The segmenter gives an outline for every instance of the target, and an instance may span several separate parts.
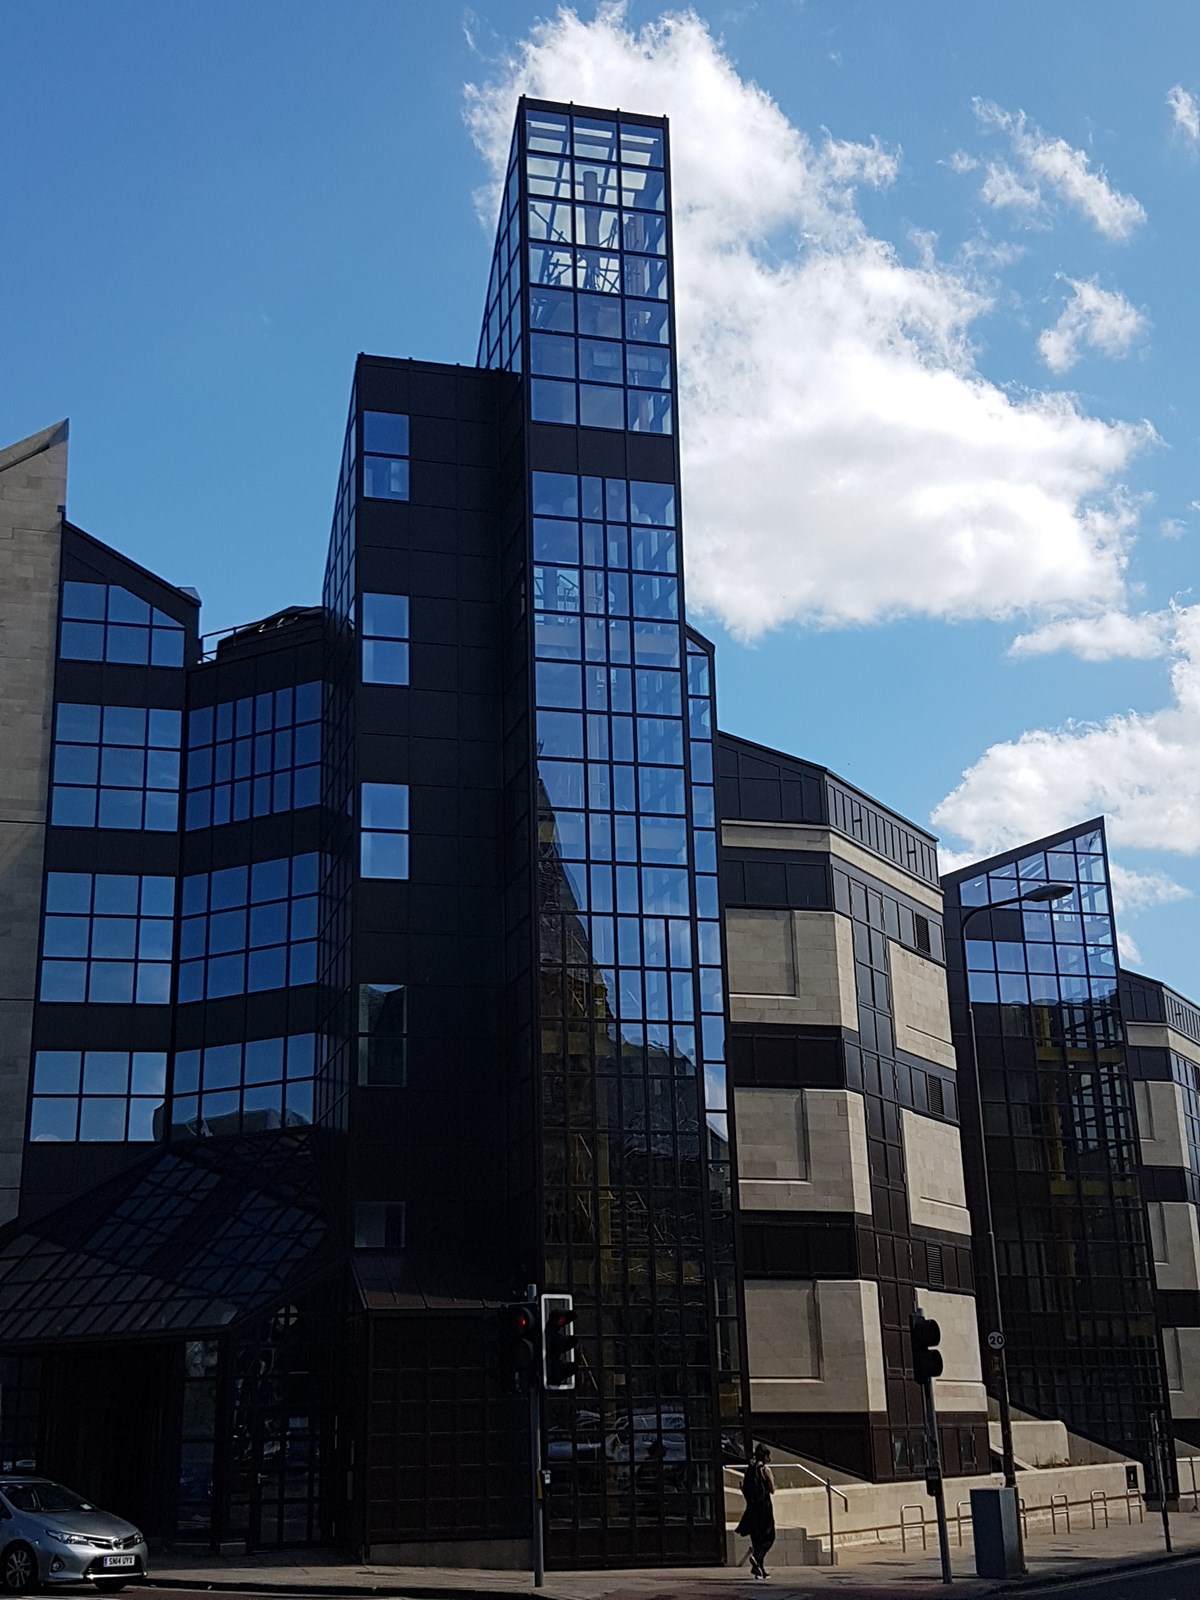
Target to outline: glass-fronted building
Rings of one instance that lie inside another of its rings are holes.
[[[1169,1434],[1168,1398],[1126,1026],[1122,1013],[1109,867],[1102,819],[1096,819],[945,876],[947,953],[962,1097],[969,1195],[976,1228],[984,1228],[977,1175],[986,1160],[998,1250],[1001,1304],[1012,1404],[1035,1417],[1061,1419],[1073,1431],[1145,1463],[1154,1460],[1156,1425]],[[985,1147],[979,1150],[968,996],[973,1017]],[[1050,884],[1064,891],[1054,900],[1036,898]],[[982,1288],[981,1319],[990,1310]],[[986,1288],[987,1274],[981,1259],[979,1281]]]
[[[321,599],[202,640],[196,595],[157,578],[66,521],[66,425],[0,453],[0,511],[23,536],[28,582],[5,591],[4,734],[14,752],[4,870],[15,919],[0,954],[10,1011],[0,1101],[10,1132],[0,1146],[0,1465],[31,1462],[128,1511],[156,1538],[218,1546],[347,1545],[379,1558],[524,1560],[530,1535],[527,1412],[498,1386],[494,1307],[533,1284],[575,1296],[580,1366],[575,1393],[546,1401],[549,1559],[556,1565],[723,1560],[722,1454],[746,1450],[742,1320],[737,1284],[716,806],[712,648],[685,622],[666,122],[662,119],[521,102],[476,369],[364,356],[356,364]]]

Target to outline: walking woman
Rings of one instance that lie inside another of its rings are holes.
[[[750,1568],[755,1578],[766,1579],[765,1558],[775,1540],[776,1533],[772,1498],[775,1491],[775,1481],[769,1466],[770,1449],[760,1442],[754,1447],[753,1455],[742,1480],[742,1492],[746,1502],[746,1508],[736,1530],[739,1535],[749,1537],[751,1543]]]

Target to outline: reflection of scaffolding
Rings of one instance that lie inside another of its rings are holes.
[[[615,212],[610,213],[606,227],[602,221],[603,212],[590,210],[582,212],[584,237],[579,241],[582,246],[614,253],[621,248],[620,222]],[[573,237],[555,222],[554,213],[561,209],[572,210],[571,204],[558,201],[548,202],[544,214],[536,202],[530,201],[530,216],[544,227],[545,231],[541,237],[550,242],[569,246],[574,243]]]

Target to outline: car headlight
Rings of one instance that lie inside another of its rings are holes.
[[[91,1540],[85,1536],[71,1533],[66,1533],[53,1529],[47,1528],[43,1531],[50,1538],[58,1542],[72,1546],[87,1546],[91,1545]]]

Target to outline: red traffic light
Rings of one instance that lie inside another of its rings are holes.
[[[529,1304],[513,1304],[502,1308],[500,1314],[499,1339],[500,1373],[502,1384],[511,1391],[522,1392],[529,1373],[536,1368],[538,1357],[538,1331],[535,1306]]]
[[[545,1388],[552,1392],[571,1391],[575,1386],[576,1362],[575,1346],[577,1342],[574,1330],[575,1315],[572,1297],[568,1295],[544,1295],[542,1299],[543,1323],[543,1379]]]

